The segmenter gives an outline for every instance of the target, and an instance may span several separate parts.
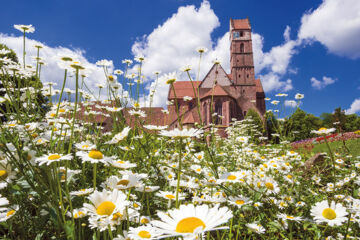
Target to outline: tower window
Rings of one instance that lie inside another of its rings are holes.
[[[247,78],[249,78],[249,74],[247,74]]]
[[[239,32],[233,32],[233,37],[234,39],[239,38]]]
[[[243,53],[244,51],[244,44],[242,42],[240,45],[240,52]]]
[[[240,31],[240,37],[243,37],[244,36],[244,32],[242,31]]]

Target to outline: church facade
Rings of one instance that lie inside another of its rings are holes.
[[[251,31],[251,27],[249,19],[230,19],[230,73],[226,73],[220,64],[214,64],[202,81],[179,81],[174,83],[173,88],[169,87],[168,100],[174,102],[176,100],[181,120],[183,126],[192,126],[196,123],[202,122],[206,127],[212,123],[218,126],[220,129],[228,127],[231,121],[235,119],[239,120],[243,119],[249,109],[255,109],[261,116],[266,112],[265,103],[265,94],[260,79],[255,79],[254,62],[253,57]],[[175,105],[168,105],[169,117],[168,122],[170,129],[174,128],[179,126]],[[189,101],[183,100],[185,96],[191,97],[193,99]],[[199,117],[198,99],[198,95],[200,100],[200,115]]]

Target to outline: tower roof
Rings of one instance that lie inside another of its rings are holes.
[[[250,22],[248,18],[244,18],[246,19],[230,19],[231,28],[236,29],[251,29],[251,27]]]

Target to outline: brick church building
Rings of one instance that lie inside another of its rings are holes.
[[[168,95],[168,100],[175,102],[176,99],[181,117],[183,126],[191,126],[200,121],[197,105],[198,103],[197,96],[199,92],[201,121],[207,126],[211,123],[215,124],[220,128],[226,128],[233,119],[242,120],[250,108],[254,109],[262,116],[265,112],[265,94],[260,79],[255,79],[254,62],[253,57],[251,31],[251,27],[249,19],[230,19],[230,51],[231,55],[230,60],[231,73],[227,74],[220,64],[214,64],[202,81],[178,81],[173,84],[174,89],[170,88]],[[168,119],[168,124],[171,129],[179,126],[175,105],[168,105],[169,116]],[[184,101],[185,96],[193,97],[191,101]]]
[[[254,109],[262,116],[265,112],[265,96],[260,79],[255,79],[254,65],[252,48],[251,29],[250,23],[248,19],[230,19],[230,40],[231,44],[230,49],[231,56],[230,63],[231,72],[227,74],[220,64],[214,64],[202,81],[180,81],[174,82],[173,87],[169,89],[168,96],[169,101],[177,102],[181,120],[183,127],[190,127],[197,123],[202,122],[205,128],[213,122],[219,129],[219,135],[226,136],[223,130],[228,127],[232,119],[242,120],[250,108]],[[169,114],[164,114],[162,107],[140,108],[148,115],[144,118],[145,124],[164,125],[168,125],[170,129],[179,127],[179,122],[177,118],[176,105],[168,105]],[[112,127],[113,117],[98,117],[92,121],[103,126],[105,131],[111,131]],[[129,126],[133,126],[135,121],[135,117],[129,114],[129,107],[122,110],[124,118]],[[99,111],[109,114],[105,108],[112,105],[111,103],[105,104],[98,103],[97,105],[103,105],[100,110],[95,103],[88,107],[93,111]],[[198,111],[198,94],[200,99],[200,110],[201,120]],[[85,108],[83,107],[79,118],[84,118],[84,114]],[[193,99],[189,101],[183,100],[185,96],[191,97]]]

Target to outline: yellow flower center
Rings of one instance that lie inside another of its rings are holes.
[[[330,208],[327,208],[323,210],[322,215],[323,217],[327,219],[332,220],[336,218],[336,214],[334,210]]]
[[[270,182],[266,182],[268,183],[265,183],[266,188],[270,190],[274,190],[274,185]]]
[[[176,227],[176,232],[181,233],[193,233],[195,229],[199,228],[197,227],[202,227],[203,230],[206,226],[202,220],[196,217],[188,217],[179,221]]]
[[[125,162],[121,160],[120,160],[118,161],[117,162],[117,163],[122,164],[126,163]]]
[[[151,238],[151,234],[147,231],[144,230],[140,231],[139,230],[138,236],[140,236],[142,238]]]
[[[7,178],[8,174],[9,173],[5,170],[0,170],[0,180],[5,180]]]
[[[142,218],[144,219],[141,219],[141,223],[144,224],[150,223],[148,222],[150,221],[146,218]]]
[[[6,216],[8,217],[14,214],[15,212],[15,210],[11,210],[7,212]]]
[[[61,109],[63,108],[59,109],[59,112],[63,113],[64,111],[65,113],[65,109]]]
[[[287,175],[287,178],[291,179],[292,177],[292,175]]]
[[[112,220],[116,220],[122,217],[123,215],[120,213],[118,212],[114,214]]]
[[[114,210],[116,206],[115,205],[115,204],[110,201],[106,201],[102,202],[97,208],[96,211],[98,215],[105,215],[110,216]]]
[[[236,178],[236,176],[232,175],[230,175],[226,178],[229,180],[235,180]]]
[[[328,129],[323,127],[318,130],[319,131],[326,131]]]
[[[49,156],[48,155],[48,160],[56,160],[61,158],[61,156],[57,154],[53,154]]]
[[[50,115],[51,117],[55,117],[57,115],[55,113],[51,113]]]
[[[121,185],[126,186],[129,184],[129,180],[123,179],[124,180],[120,180],[117,184],[117,185]]]
[[[85,214],[81,211],[79,211],[79,212],[74,214],[74,218],[76,219],[82,216],[83,215]]]
[[[238,205],[243,205],[245,202],[242,200],[237,200],[234,202]]]
[[[93,150],[89,152],[88,156],[93,159],[103,159],[103,155],[100,151],[94,150]]]
[[[174,195],[168,194],[164,196],[169,199],[174,199],[176,197]]]
[[[294,219],[294,217],[292,216],[286,216],[287,219]]]
[[[133,207],[138,208],[139,206],[136,202],[135,204],[134,202]]]
[[[82,145],[82,148],[88,148],[90,146],[88,145],[84,144],[86,145]]]

